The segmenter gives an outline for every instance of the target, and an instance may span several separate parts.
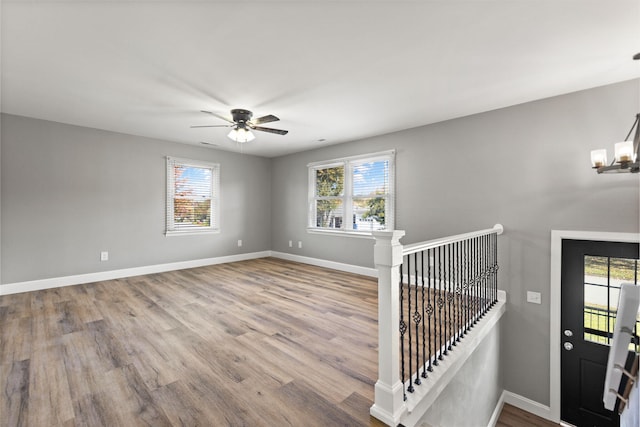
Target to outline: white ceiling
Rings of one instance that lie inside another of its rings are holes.
[[[221,120],[198,111],[208,110],[227,115],[232,107],[252,110],[255,117],[272,113],[282,120],[265,126],[290,130],[286,136],[256,132],[257,139],[242,146],[243,153],[272,157],[405,129],[583,89],[640,77],[640,62],[630,58],[640,50],[640,0],[493,0],[391,1],[362,0],[306,1],[295,0],[229,1],[40,1],[3,1],[1,5],[2,82],[1,101],[2,112],[143,136],[194,144],[206,141],[226,150],[241,151],[239,146],[226,138],[227,128],[192,129],[189,125],[224,124]]]

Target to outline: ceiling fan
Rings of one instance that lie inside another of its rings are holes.
[[[286,135],[289,131],[259,126],[257,126],[263,124],[281,120],[273,115],[268,115],[252,120],[253,112],[243,109],[231,109],[232,121],[225,117],[209,111],[202,110],[200,111],[231,123],[223,125],[195,125],[190,128],[216,127],[231,127],[233,128],[227,136],[234,141],[242,143],[252,141],[255,137],[251,131],[252,130],[267,132],[282,135]]]

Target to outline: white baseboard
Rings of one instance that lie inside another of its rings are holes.
[[[6,284],[0,286],[0,295],[5,295],[33,291],[60,287],[136,276],[178,270],[205,266],[246,260],[266,257],[271,256],[271,251],[257,252],[210,258],[154,265],[99,272],[52,278],[29,281]]]
[[[487,423],[487,427],[495,427],[497,423],[504,405],[504,399],[505,393],[503,389],[503,392],[500,397],[496,405],[488,424]]]
[[[313,265],[362,275],[373,277],[377,277],[377,270],[374,268],[370,268],[347,264],[326,260],[308,257],[275,251],[271,251],[271,256],[287,260]]]
[[[6,295],[81,284],[164,272],[247,260],[273,256],[273,257],[352,273],[375,277],[377,277],[377,269],[369,268],[314,258],[272,251],[265,251],[186,261],[138,267],[91,273],[12,283],[0,285],[0,295]]]

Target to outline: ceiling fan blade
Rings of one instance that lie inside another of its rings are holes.
[[[279,118],[273,115],[268,115],[261,117],[250,121],[255,124],[260,124],[278,121],[280,120]]]
[[[201,128],[218,127],[231,127],[234,125],[193,125],[189,127],[192,128]]]
[[[271,128],[256,126],[252,126],[250,127],[254,130],[272,133],[281,135],[285,135],[289,132],[287,130],[283,130]]]
[[[230,123],[234,123],[233,121],[228,118],[225,117],[213,112],[204,110],[201,110],[201,112],[212,115],[213,116],[228,122]]]

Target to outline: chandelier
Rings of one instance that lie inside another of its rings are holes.
[[[616,143],[614,147],[614,159],[611,164],[607,164],[607,153],[606,149],[600,149],[591,151],[591,159],[592,167],[597,170],[598,174],[605,173],[636,173],[640,172],[640,161],[638,154],[640,139],[640,113],[638,113],[631,128],[623,142]],[[633,56],[633,60],[640,60],[640,52]],[[635,133],[633,141],[628,140],[635,128]]]
[[[614,147],[614,159],[611,164],[607,165],[607,149],[600,149],[591,151],[591,160],[592,166],[599,174],[604,173],[636,173],[640,172],[640,162],[638,158],[638,150],[640,139],[640,112],[636,116],[632,127],[624,141],[616,143]],[[627,140],[635,128],[635,135],[633,141]]]

